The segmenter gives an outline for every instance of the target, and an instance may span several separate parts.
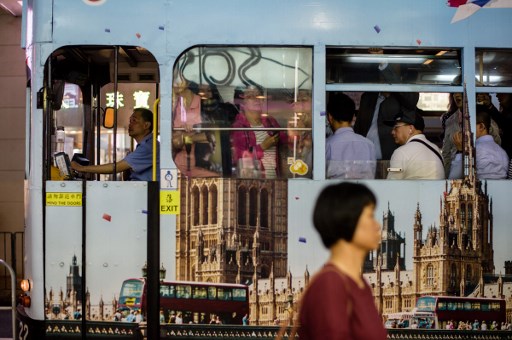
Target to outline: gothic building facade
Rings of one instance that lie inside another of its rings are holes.
[[[398,261],[400,267],[405,270],[405,258],[406,254],[405,249],[405,234],[397,233],[395,229],[395,216],[391,211],[389,201],[387,211],[383,213],[382,222],[382,239],[381,244],[378,250],[370,253],[364,263],[363,272],[365,273],[374,272],[380,265],[380,269],[386,271],[393,270],[397,261]],[[380,258],[380,263],[378,262]]]
[[[261,180],[210,178],[189,178],[182,176],[179,181],[182,208],[177,219],[176,244],[176,280],[212,282],[241,283],[249,284],[256,278],[268,278],[271,272],[278,277],[286,277],[287,265],[287,180]]]

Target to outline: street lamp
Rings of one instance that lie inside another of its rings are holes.
[[[166,269],[163,265],[163,262],[159,271],[160,279],[160,281],[164,281],[166,274]]]

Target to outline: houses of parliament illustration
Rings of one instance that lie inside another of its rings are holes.
[[[208,178],[191,179],[182,177],[180,183],[182,210],[177,220],[176,243],[176,280],[239,283],[250,284],[251,324],[269,325],[288,317],[311,278],[308,269],[294,275],[287,269],[287,180],[255,180]],[[390,203],[382,218],[382,241],[380,249],[368,256],[363,269],[365,277],[371,285],[378,310],[384,315],[412,310],[418,297],[424,295],[477,296],[507,298],[507,320],[512,319],[512,291],[504,289],[512,277],[512,261],[506,261],[504,275],[495,274],[493,247],[493,204],[487,192],[487,184],[476,178],[474,150],[468,116],[464,117],[463,135],[466,141],[463,152],[464,166],[464,178],[445,182],[445,191],[440,194],[438,226],[424,226],[419,201],[411,225],[404,228],[413,234],[413,268],[409,270],[405,267],[405,235],[395,232],[395,218]]]

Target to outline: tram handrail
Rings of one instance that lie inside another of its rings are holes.
[[[2,259],[0,259],[0,264],[2,264],[7,268],[10,273],[11,277],[11,292],[12,298],[11,303],[11,307],[0,306],[0,310],[7,310],[11,309],[12,315],[12,334],[13,338],[16,338],[15,332],[16,328],[16,275],[14,271],[10,265]]]

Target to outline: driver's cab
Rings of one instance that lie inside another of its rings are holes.
[[[64,180],[77,179],[117,181],[129,178],[130,173],[114,171],[108,174],[78,173],[70,168],[70,164],[73,160],[82,165],[93,165],[115,163],[121,160],[136,148],[136,144],[128,133],[129,120],[134,108],[145,108],[153,111],[157,99],[159,84],[159,73],[158,64],[152,54],[144,48],[128,46],[67,46],[54,51],[45,65],[44,87],[39,91],[38,106],[44,110],[45,122],[45,150],[43,154],[45,168],[44,175],[47,180]]]

